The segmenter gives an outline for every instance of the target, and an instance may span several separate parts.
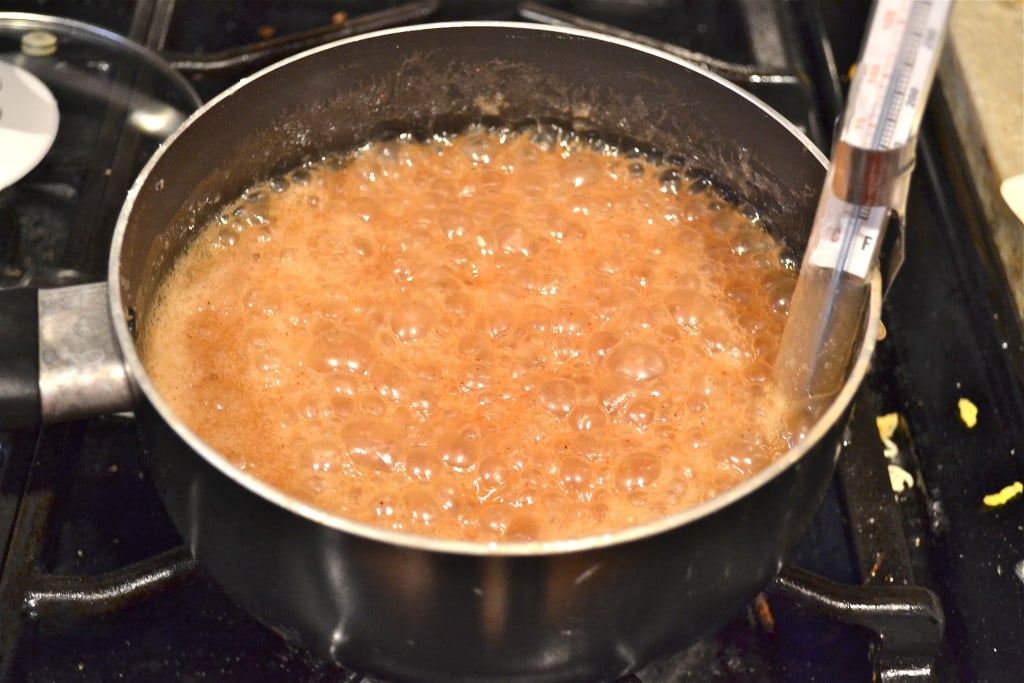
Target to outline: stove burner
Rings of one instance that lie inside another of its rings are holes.
[[[50,149],[56,137],[60,117],[56,99],[44,83],[31,73],[11,63],[0,61],[0,148],[3,152],[3,162],[0,166],[0,190],[9,187],[26,175],[40,163]]]

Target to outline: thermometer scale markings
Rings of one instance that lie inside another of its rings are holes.
[[[847,123],[843,128],[840,139],[850,145],[864,149],[884,151],[912,143],[925,103],[921,92],[927,90],[937,62],[935,51],[939,34],[949,10],[949,1],[917,0],[909,4],[898,0],[881,0],[876,10],[869,36],[852,90]],[[845,271],[866,281],[874,265],[879,240],[891,209],[902,211],[903,207],[863,206],[840,200],[826,187],[818,217],[825,229],[816,232],[818,238],[810,253],[810,262],[817,266]]]

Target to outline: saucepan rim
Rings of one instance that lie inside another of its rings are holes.
[[[201,439],[177,417],[165,399],[160,395],[139,359],[126,314],[127,309],[121,291],[121,252],[136,200],[165,153],[204,114],[266,74],[320,52],[338,49],[348,44],[411,32],[475,28],[547,32],[608,43],[640,51],[700,74],[760,108],[778,124],[781,131],[796,137],[824,168],[828,159],[802,131],[754,96],[713,73],[670,54],[626,40],[581,29],[518,22],[464,21],[413,25],[377,31],[329,43],[282,60],[233,85],[196,111],[161,147],[144,167],[128,194],[114,232],[108,270],[110,314],[134,392],[140,392],[187,445],[221,473],[263,499],[322,526],[386,544],[430,552],[482,556],[540,556],[586,551],[631,543],[691,524],[748,496],[800,462],[846,412],[868,370],[878,334],[881,314],[881,279],[877,272],[872,279],[870,298],[861,343],[845,385],[805,439],[763,469],[715,497],[645,524],[579,538],[544,541],[463,541],[390,530],[329,513],[298,500],[242,470]]]

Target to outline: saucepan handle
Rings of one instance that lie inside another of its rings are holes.
[[[41,405],[39,383],[39,349],[38,290],[34,288],[15,288],[0,291],[0,430],[36,424],[41,420]]]
[[[44,422],[58,422],[131,409],[132,394],[122,355],[112,328],[107,300],[108,291],[105,282],[52,289],[19,288],[0,291],[0,429],[29,427]]]

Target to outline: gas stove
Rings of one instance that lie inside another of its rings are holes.
[[[1007,487],[1024,478],[1024,347],[1018,318],[951,130],[944,93],[937,87],[925,122],[908,209],[905,263],[885,302],[886,334],[877,349],[873,370],[858,398],[832,487],[810,529],[781,572],[751,605],[710,636],[627,676],[630,682],[715,681],[1015,680],[1024,662],[1024,498]],[[56,136],[40,163],[0,191],[0,287],[52,286],[103,280],[111,233],[127,189],[149,156],[182,119],[208,99],[263,65],[323,42],[387,26],[438,20],[485,19],[536,21],[611,32],[688,58],[753,92],[827,148],[870,7],[866,2],[587,0],[553,2],[371,2],[319,0],[257,2],[9,0],[0,16],[0,60],[32,74],[53,92],[61,119]],[[376,681],[317,659],[248,616],[190,557],[160,504],[144,465],[133,418],[123,414],[0,434],[0,681],[219,680]],[[56,52],[36,45],[24,45],[24,34],[36,30],[57,36]],[[977,407],[976,424],[965,411]]]

